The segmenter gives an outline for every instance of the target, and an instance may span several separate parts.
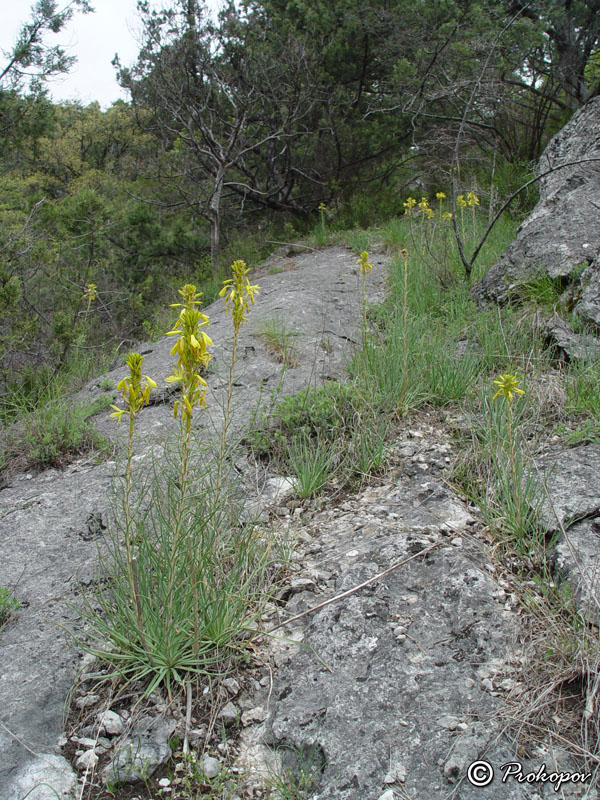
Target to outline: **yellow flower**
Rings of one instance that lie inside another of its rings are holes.
[[[245,262],[240,260],[235,260],[231,266],[233,277],[224,281],[223,287],[219,293],[220,297],[224,298],[227,313],[232,313],[232,318],[235,330],[238,330],[242,322],[247,321],[246,313],[249,311],[249,305],[255,303],[255,295],[259,293],[259,285],[250,285],[247,275],[250,271],[246,266]]]
[[[405,215],[407,215],[411,216],[412,214],[412,210],[416,204],[416,199],[412,197],[409,197],[403,204],[403,205],[405,209]]]
[[[170,304],[170,307],[184,307],[193,310],[197,306],[201,304],[200,298],[201,298],[204,292],[196,292],[196,286],[192,284],[185,284],[178,292],[184,300],[184,303],[180,303]]]
[[[478,196],[473,192],[472,191],[467,194],[467,204],[472,207],[479,206],[480,204]]]
[[[371,272],[373,268],[372,262],[369,262],[369,256],[367,251],[362,251],[359,259],[355,262],[360,265],[360,271],[362,275],[366,275],[366,274]]]
[[[178,337],[170,352],[177,357],[177,362],[173,369],[173,373],[166,378],[167,383],[181,383],[181,399],[174,402],[174,417],[178,416],[179,408],[182,412],[182,418],[189,432],[194,407],[198,405],[205,406],[205,391],[206,383],[199,373],[200,369],[208,367],[211,356],[206,347],[213,344],[212,339],[201,329],[209,324],[209,318],[197,308],[201,294],[197,292],[195,285],[187,284],[178,292],[184,299],[184,304],[174,304],[174,307],[182,307],[180,314],[172,329],[165,335]]]
[[[463,194],[461,194],[457,196],[457,201],[456,203],[458,207],[463,208],[467,206],[467,202],[465,199]]]
[[[318,211],[321,212],[325,212],[326,210],[326,205],[323,203],[325,202],[321,202],[318,207]]]
[[[493,384],[499,387],[493,398],[494,401],[498,396],[502,395],[506,400],[508,402],[512,401],[514,394],[524,395],[524,391],[518,387],[519,380],[514,375],[508,374],[502,374],[497,380],[493,381]]]
[[[453,215],[452,216],[452,212],[446,211],[442,213],[442,220],[451,220]]]
[[[142,375],[141,369],[144,356],[132,351],[128,356],[126,362],[131,374],[118,381],[117,390],[121,392],[125,407],[121,409],[111,403],[114,412],[109,417],[118,419],[116,423],[120,424],[123,414],[127,413],[131,417],[135,416],[150,401],[150,390],[157,387],[157,383],[146,375]]]
[[[440,201],[444,200],[446,197],[445,193],[443,192],[437,192],[436,195],[436,199]]]
[[[88,300],[88,303],[90,303],[97,298],[97,285],[93,283],[88,283],[83,295],[84,299]]]

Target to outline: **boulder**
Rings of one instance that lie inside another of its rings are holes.
[[[531,214],[519,228],[515,240],[472,292],[479,303],[488,302],[506,303],[517,291],[519,286],[536,275],[545,273],[551,278],[564,278],[565,284],[575,280],[574,310],[583,321],[600,326],[600,192],[600,98],[595,98],[582,108],[548,144],[537,167],[537,174],[542,176],[539,182],[539,201]]]

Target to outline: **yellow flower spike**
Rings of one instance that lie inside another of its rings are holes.
[[[412,216],[412,211],[416,203],[416,199],[410,196],[403,204],[405,211],[405,215]]]
[[[441,201],[447,198],[444,192],[437,192],[436,195],[436,199],[440,201]]]
[[[131,374],[123,378],[117,383],[117,390],[121,392],[125,408],[121,409],[111,404],[114,411],[110,416],[117,419],[119,425],[124,414],[128,414],[131,420],[150,401],[150,390],[157,387],[157,383],[146,375],[142,375],[141,370],[144,357],[137,353],[133,352],[127,356],[126,364]]]
[[[452,213],[453,212],[446,211],[442,213],[442,218],[444,221],[449,220],[451,220],[453,216]]]
[[[174,405],[174,415],[177,419],[181,407],[182,419],[189,433],[194,407],[199,404],[205,406],[205,382],[199,374],[199,369],[208,366],[211,357],[206,348],[213,343],[210,337],[201,329],[209,323],[209,318],[197,308],[201,294],[193,284],[187,284],[178,291],[184,300],[184,304],[174,304],[174,307],[181,307],[181,312],[172,330],[165,335],[178,337],[171,350],[171,354],[177,356],[177,363],[173,370],[173,374],[167,377],[167,383],[181,383],[181,397]]]
[[[457,195],[457,199],[456,203],[458,207],[463,208],[467,206],[467,202],[465,199],[463,194]]]
[[[224,281],[223,287],[219,293],[220,297],[224,298],[227,314],[231,313],[234,327],[234,331],[238,331],[241,323],[247,321],[246,314],[249,310],[249,305],[254,303],[255,295],[259,293],[260,286],[250,284],[247,275],[250,271],[243,260],[235,260],[231,266],[233,277]]]
[[[501,374],[497,380],[493,381],[493,384],[499,387],[493,398],[493,402],[498,396],[502,395],[509,404],[512,400],[514,395],[523,395],[524,391],[518,387],[519,380],[512,374]]]
[[[88,311],[92,302],[97,298],[98,294],[97,289],[97,285],[94,283],[88,283],[86,288],[83,294],[83,299],[88,300]]]
[[[467,194],[467,204],[472,207],[479,206],[480,202],[478,196],[472,191]]]
[[[369,255],[367,251],[361,251],[360,258],[356,260],[356,263],[360,265],[360,271],[363,276],[371,272],[373,268],[372,262],[369,262]]]
[[[325,202],[321,202],[318,207],[318,211],[321,212],[325,212],[326,210],[326,205],[323,203]]]

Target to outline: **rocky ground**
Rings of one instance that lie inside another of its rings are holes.
[[[195,700],[190,740],[203,751],[202,764],[207,777],[232,771],[224,796],[356,800],[579,797],[597,798],[596,790],[574,778],[555,791],[556,780],[542,780],[542,773],[572,773],[578,768],[564,750],[543,735],[516,739],[506,716],[527,688],[530,639],[510,577],[494,559],[491,544],[476,509],[467,507],[446,481],[460,447],[444,417],[422,414],[398,429],[385,473],[355,493],[300,505],[289,496],[289,481],[256,472],[256,488],[274,531],[292,550],[290,578],[263,621],[272,635],[258,644],[258,665],[218,686],[205,687],[206,696]],[[75,692],[73,706],[80,718],[76,741],[64,735],[62,712],[83,656],[65,632],[76,622],[78,593],[93,580],[96,546],[110,523],[110,485],[119,461],[96,465],[81,461],[62,472],[15,476],[0,494],[1,585],[11,586],[24,606],[0,639],[0,799],[22,800],[34,785],[32,800],[78,797],[107,774],[123,779],[123,770],[148,770],[149,758],[162,762],[170,756],[170,737],[185,735],[184,708],[154,697],[149,707],[135,714],[136,697],[111,706],[86,683]],[[341,248],[291,257],[281,254],[258,280],[262,292],[244,334],[235,393],[235,431],[241,435],[250,415],[278,387],[291,394],[307,384],[341,376],[360,326],[355,255]],[[578,518],[592,550],[600,511],[600,492],[593,477],[600,466],[598,448],[588,446],[560,453],[549,450],[538,466],[548,474],[547,529],[556,530]],[[231,328],[220,303],[208,308],[215,353],[208,379],[207,411],[198,422],[208,442],[219,427]],[[172,430],[172,407],[163,381],[151,406],[140,415],[141,459]],[[294,332],[294,361],[284,369],[261,333],[261,320],[282,319]],[[169,340],[145,346],[144,371],[159,381],[170,372]],[[563,536],[556,575],[583,575],[577,541]],[[376,258],[369,299],[382,297],[386,258]],[[159,767],[155,796],[177,796],[178,785]],[[97,397],[106,378],[115,381],[124,376],[122,366],[86,387],[83,397]],[[99,429],[118,443],[121,434],[105,414],[96,421]],[[285,625],[287,619],[346,592],[346,596]],[[580,590],[581,609],[598,601]],[[469,782],[469,764],[485,761]],[[489,765],[496,772],[493,781],[483,786]],[[73,758],[78,774],[62,754]]]

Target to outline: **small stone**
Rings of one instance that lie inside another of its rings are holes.
[[[111,710],[107,710],[107,711],[100,713],[97,718],[100,725],[108,735],[120,735],[123,730],[123,720],[117,713]]]
[[[232,702],[228,702],[221,711],[220,716],[223,722],[226,726],[234,724],[237,722],[239,717],[238,710]]]
[[[228,691],[230,695],[235,696],[239,694],[240,690],[240,686],[237,680],[233,678],[227,678],[222,681],[223,687]]]
[[[259,723],[264,721],[266,717],[266,712],[262,706],[260,706],[248,710],[243,713],[241,718],[242,724],[245,727],[253,723]]]
[[[216,758],[206,755],[203,757],[202,768],[205,776],[209,779],[216,778],[220,771],[220,763]]]
[[[73,740],[85,748],[94,748],[98,742],[94,739],[87,737],[79,737],[81,738],[74,737]]]
[[[391,784],[395,783],[395,778],[392,774],[388,772],[384,778],[383,781],[384,784]]]
[[[81,709],[89,707],[94,705],[100,700],[100,696],[97,694],[89,694],[78,698],[75,702],[76,706]]]
[[[393,790],[389,789],[383,793],[378,799],[379,800],[395,800],[395,794]]]
[[[76,768],[81,769],[88,770],[92,768],[97,764],[98,760],[98,756],[94,750],[88,750],[79,756],[76,762]]]
[[[461,537],[456,537],[451,540],[451,544],[456,547],[461,547],[463,541]]]
[[[171,785],[171,780],[165,777],[166,778],[160,778],[158,782],[159,786],[163,788]]]
[[[472,678],[469,678],[465,679],[464,684],[465,688],[470,689],[474,687],[475,686],[475,682]]]

